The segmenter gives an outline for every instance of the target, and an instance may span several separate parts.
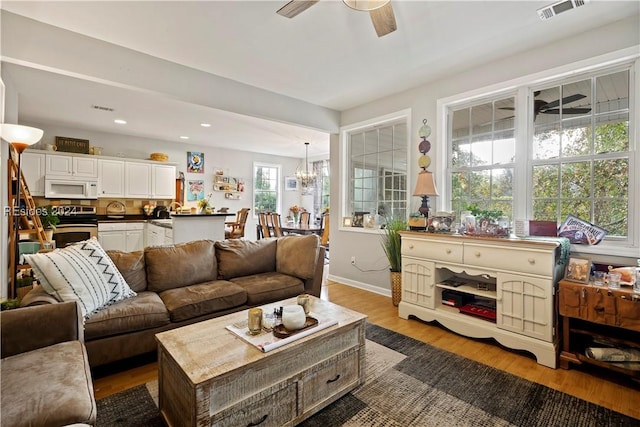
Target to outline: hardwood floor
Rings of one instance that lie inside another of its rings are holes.
[[[399,318],[390,298],[334,282],[329,281],[322,291],[322,298],[357,311],[367,315],[369,322],[411,337],[418,340],[535,382],[628,415],[640,419],[640,385],[608,371],[598,371],[591,367],[570,370],[552,369],[537,364],[533,356],[527,353],[506,349],[492,340],[484,340],[470,339],[451,332],[435,323],[426,323],[415,319],[406,320]],[[152,362],[93,379],[96,399],[157,379],[157,364]]]

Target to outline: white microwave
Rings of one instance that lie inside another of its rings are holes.
[[[68,199],[98,199],[98,183],[96,178],[71,178],[67,177],[63,178],[51,177],[45,177],[45,198]]]

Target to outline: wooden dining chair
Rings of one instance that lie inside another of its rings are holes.
[[[281,229],[281,219],[280,214],[276,213],[271,213],[268,219],[271,227],[273,236],[276,237],[282,237],[283,233]]]
[[[236,221],[230,222],[226,222],[225,233],[225,239],[238,239],[244,237],[246,223],[250,209],[251,208],[243,208],[237,212]]]
[[[302,225],[306,225],[308,226],[310,224],[310,220],[311,216],[310,212],[305,211],[300,213],[300,224]]]
[[[271,234],[271,230],[269,222],[269,216],[268,218],[269,213],[265,212],[262,212],[258,214],[261,233],[262,234],[262,238],[267,238],[272,237]]]
[[[325,247],[326,251],[330,250],[329,249],[329,233],[330,231],[329,214],[323,214],[322,219],[322,227],[321,242],[321,246]]]

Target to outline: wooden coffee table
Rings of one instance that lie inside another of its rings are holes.
[[[312,296],[310,315],[319,319],[337,319],[339,324],[317,332],[269,352],[264,353],[228,330],[227,326],[247,319],[247,311],[235,313],[158,334],[159,406],[162,415],[169,426],[292,426],[302,421],[363,383],[365,371],[365,328],[366,316]],[[297,303],[293,298],[276,303],[263,306],[264,312],[274,312],[272,308]]]

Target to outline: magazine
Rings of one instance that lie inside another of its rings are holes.
[[[558,229],[558,236],[568,238],[571,243],[595,245],[599,243],[606,236],[607,231],[586,221],[571,215],[568,215],[567,217]]]
[[[248,331],[246,320],[226,326],[227,329],[245,341],[254,346],[263,352],[268,352],[294,341],[305,337],[309,335],[338,324],[338,321],[334,319],[318,319],[318,324],[313,327],[305,329],[286,338],[279,338],[274,336],[273,332],[263,329],[261,333],[256,335],[250,335]]]

